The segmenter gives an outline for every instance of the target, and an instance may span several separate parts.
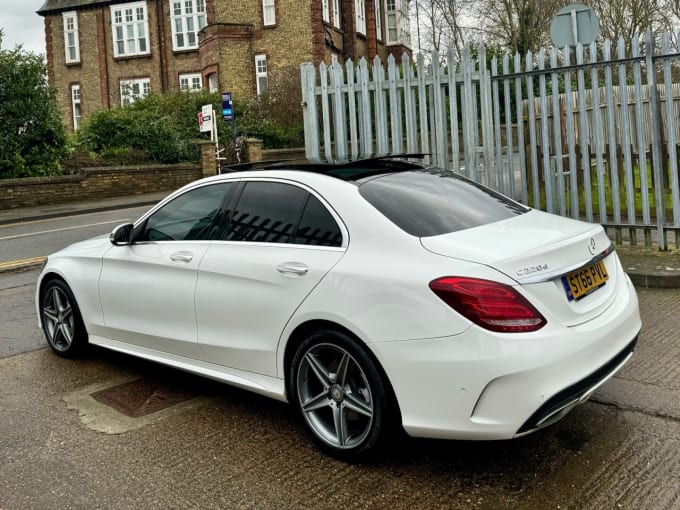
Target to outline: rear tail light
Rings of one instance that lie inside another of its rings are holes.
[[[476,324],[488,330],[499,332],[530,332],[538,330],[546,324],[545,318],[520,294],[510,286],[486,280],[460,277],[444,277],[431,281],[429,286],[435,294],[456,311]]]

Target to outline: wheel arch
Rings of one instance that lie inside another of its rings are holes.
[[[80,298],[70,281],[61,272],[51,269],[40,276],[40,279],[36,288],[36,296],[35,305],[37,312],[39,325],[42,329],[41,301],[44,289],[51,281],[60,280],[67,286],[73,296],[84,326],[86,333],[87,333],[89,329],[87,323],[82,315],[82,311],[80,305]]]
[[[73,291],[67,280],[57,271],[51,270],[41,275],[37,285],[35,293],[35,306],[40,327],[42,327],[41,302],[45,286],[50,282],[54,280],[61,280]]]
[[[366,353],[374,363],[384,380],[388,392],[388,396],[392,409],[399,421],[400,427],[402,423],[402,418],[400,406],[395,392],[391,382],[385,370],[373,351],[364,340],[352,331],[345,327],[335,322],[321,319],[313,319],[300,324],[293,331],[289,336],[285,346],[283,361],[283,366],[286,395],[288,402],[292,403],[290,396],[292,390],[288,375],[293,358],[297,349],[308,336],[314,332],[322,330],[332,330],[349,336],[358,342],[364,349]]]

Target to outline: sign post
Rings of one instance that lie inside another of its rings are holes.
[[[553,44],[559,48],[564,48],[565,46],[576,47],[579,43],[585,46],[595,41],[599,33],[599,20],[592,8],[582,4],[571,4],[560,9],[553,19],[551,23],[550,33]]]
[[[201,111],[199,114],[199,126],[200,132],[211,132],[211,141],[215,140],[214,139],[214,115],[212,105],[203,105]]]
[[[215,158],[216,156],[218,174],[221,173],[221,168],[220,161],[224,158],[220,158],[219,154],[222,152],[219,147],[219,141],[217,125],[212,104],[203,105],[201,111],[198,115],[199,127],[200,132],[210,132],[211,136],[211,141],[215,142]]]
[[[222,100],[222,110],[223,120],[226,122],[231,122],[232,128],[232,136],[234,145],[236,145],[236,138],[235,117],[233,108],[232,93],[230,92],[223,92],[221,96]]]

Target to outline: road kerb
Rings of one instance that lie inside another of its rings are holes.
[[[0,262],[0,273],[21,270],[26,269],[30,269],[39,267],[44,264],[47,259],[47,256],[39,256],[41,257],[36,257],[19,260],[10,261],[6,262]]]

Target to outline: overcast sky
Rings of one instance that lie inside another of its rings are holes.
[[[16,44],[22,44],[25,50],[45,54],[44,18],[35,13],[43,4],[45,0],[0,0],[0,28],[4,33],[2,44],[2,49],[13,49]]]

